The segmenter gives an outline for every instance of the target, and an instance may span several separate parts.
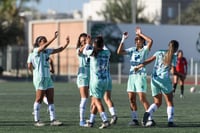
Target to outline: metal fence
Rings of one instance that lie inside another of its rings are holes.
[[[2,48],[0,52],[0,65],[3,69],[3,76],[26,77],[30,77],[32,75],[28,72],[27,65],[28,50],[26,47],[12,46],[7,46],[6,48]],[[75,80],[78,68],[78,60],[72,56],[70,52],[70,51],[75,48],[68,48],[66,49],[68,54],[64,56],[57,56],[56,54],[54,58],[56,62],[63,59],[68,61],[59,65],[55,63],[55,68],[63,71],[58,72],[57,70],[55,74],[57,78],[58,79],[71,80]],[[127,82],[128,74],[129,70],[128,69],[124,71],[123,69],[126,68],[123,66],[128,65],[129,67],[129,62],[125,63],[110,63],[110,69],[112,77],[114,82],[120,83]],[[200,65],[200,61],[197,61],[193,59],[189,59],[188,62],[188,78],[197,85],[198,84],[200,71],[199,67]],[[147,71],[151,72],[152,70],[152,65],[148,65],[150,66],[147,66]],[[147,74],[150,75],[150,73]],[[77,53],[72,53],[75,54]]]

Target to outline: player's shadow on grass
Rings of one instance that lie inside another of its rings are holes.
[[[0,121],[0,127],[3,126],[26,126],[33,125],[33,122],[31,121]]]
[[[9,126],[34,126],[34,122],[32,121],[0,121],[0,127]],[[69,121],[62,121],[63,123],[62,127],[63,126],[74,126],[72,123],[71,125]],[[45,124],[45,126],[50,126],[50,122],[48,121],[43,121]]]

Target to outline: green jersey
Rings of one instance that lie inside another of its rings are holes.
[[[49,62],[49,56],[53,51],[53,49],[45,49],[44,51],[40,52],[38,52],[38,48],[34,48],[33,52],[31,53],[30,54],[28,58],[27,63],[32,63],[33,67],[33,74],[34,78],[40,78],[47,77],[51,77],[50,74],[49,65],[50,67]]]

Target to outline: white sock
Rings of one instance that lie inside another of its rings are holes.
[[[80,107],[79,111],[80,109],[80,121],[84,121],[85,116],[84,116],[86,108],[87,98],[81,98],[80,104],[79,108]]]
[[[95,114],[90,114],[89,122],[92,123],[94,123],[96,116]]]
[[[43,102],[47,105],[48,105],[48,101],[46,96],[43,97]]]
[[[55,109],[54,104],[49,104],[48,106],[50,118],[50,122],[51,121],[55,120]]]
[[[132,120],[138,120],[137,111],[133,111],[131,112]]]
[[[101,118],[103,122],[108,121],[107,116],[105,112],[101,112],[100,115]]]
[[[116,108],[113,107],[109,108],[109,111],[111,115],[112,116],[116,115],[115,109]]]
[[[39,121],[40,119],[40,110],[41,104],[36,102],[35,102],[33,106],[34,114],[34,118],[35,122]]]
[[[168,106],[167,108],[168,122],[173,122],[174,120],[174,107],[172,106]]]
[[[150,114],[149,118],[148,119],[148,120],[152,120],[153,115],[153,111],[154,113],[158,108],[156,104],[154,103],[152,104],[151,105],[148,109],[147,112],[151,113]]]

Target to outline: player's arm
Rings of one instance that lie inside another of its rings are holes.
[[[63,45],[56,49],[53,49],[52,55],[53,54],[58,53],[62,51],[69,45],[70,41],[70,39],[68,35],[66,38],[66,44]]]
[[[153,44],[153,42],[152,38],[149,37],[142,33],[142,31],[140,27],[136,27],[136,34],[141,37],[145,39],[146,42],[147,40],[147,46],[149,50],[150,50]]]
[[[145,66],[150,63],[156,59],[156,56],[153,56],[147,59],[142,63],[135,67],[134,70],[137,71],[141,68]]]
[[[55,72],[54,67],[53,59],[51,58],[49,58],[50,68],[50,72],[53,73]]]
[[[170,70],[171,74],[175,75],[179,75],[181,74],[176,71],[176,67],[174,66],[172,66]]]
[[[38,52],[40,52],[46,49],[58,36],[58,31],[56,31],[53,38],[49,41],[48,41],[43,45],[38,48]]]
[[[118,54],[122,55],[127,54],[127,53],[123,47],[123,45],[126,38],[127,40],[128,36],[128,32],[124,32],[122,36],[122,37],[121,41],[117,50],[117,54]]]
[[[188,69],[188,65],[186,64],[188,64],[186,58],[184,58],[185,60],[184,69],[185,69],[184,73],[185,71],[185,77],[186,77]]]
[[[33,69],[33,67],[32,63],[27,63],[28,70],[32,73]]]

